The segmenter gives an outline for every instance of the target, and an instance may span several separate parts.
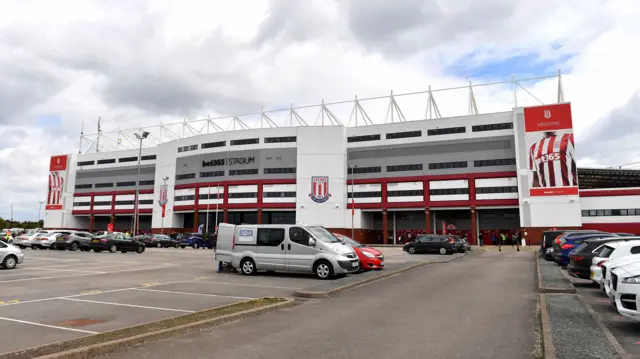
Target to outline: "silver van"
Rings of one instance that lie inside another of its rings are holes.
[[[356,273],[359,269],[359,261],[355,252],[351,247],[339,241],[332,233],[320,226],[288,225],[234,225],[223,223],[219,224],[215,260],[225,262],[247,275],[251,275],[260,270],[279,272],[314,273],[319,279],[327,279],[339,274]]]

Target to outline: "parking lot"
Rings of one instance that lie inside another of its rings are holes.
[[[598,314],[603,323],[611,332],[615,338],[624,349],[628,353],[634,357],[640,357],[640,323],[626,318],[618,314],[612,306],[607,295],[600,290],[598,286],[589,281],[572,278],[570,279],[575,287],[579,296],[588,304],[592,307],[594,311]]]
[[[296,290],[315,286],[321,282],[310,276],[275,274],[261,274],[249,277],[234,273],[215,273],[217,267],[212,250],[174,249],[153,249],[140,254],[24,250],[25,262],[13,270],[0,270],[0,348],[2,353],[173,317],[259,297],[291,297]],[[409,255],[398,248],[384,248],[388,271],[410,261],[433,260],[450,256],[428,255]]]

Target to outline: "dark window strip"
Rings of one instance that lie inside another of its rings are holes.
[[[406,132],[387,133],[386,135],[386,139],[398,139],[405,138],[418,137],[422,136],[422,131],[408,131]]]
[[[393,191],[387,191],[387,197],[397,197],[416,196],[423,196],[424,192],[423,190],[397,190]]]
[[[347,141],[350,143],[353,142],[360,142],[373,141],[380,140],[381,138],[380,134],[377,134],[373,135],[366,135],[354,136],[348,137]]]
[[[266,137],[264,140],[265,143],[281,143],[292,142],[296,142],[296,136],[285,136],[281,137]]]
[[[254,144],[258,144],[259,142],[259,138],[252,138],[248,139],[245,139],[231,140],[230,143],[231,146],[246,145]]]
[[[263,198],[295,198],[296,196],[296,192],[294,191],[288,191],[286,192],[263,192]]]
[[[462,195],[469,194],[469,192],[468,188],[449,188],[447,189],[432,189],[429,191],[431,196],[450,195]]]
[[[194,173],[190,173],[188,174],[184,174],[176,175],[176,180],[183,180],[190,179],[194,179],[196,178],[196,174]]]
[[[381,191],[371,191],[367,192],[350,192],[347,194],[349,199],[350,198],[377,198],[382,196],[382,195]]]
[[[407,164],[405,165],[395,165],[387,166],[386,169],[387,172],[393,172],[412,171],[418,171],[423,170],[423,165],[421,164]]]
[[[476,193],[478,194],[499,193],[517,193],[518,191],[518,187],[516,186],[501,186],[497,187],[477,187],[476,189]]]

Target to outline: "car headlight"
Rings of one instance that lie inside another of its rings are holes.
[[[371,258],[375,258],[375,255],[369,252],[362,252],[366,257]]]
[[[633,277],[629,277],[622,280],[622,283],[631,284],[640,284],[640,276],[635,276]]]

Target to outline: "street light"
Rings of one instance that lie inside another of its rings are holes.
[[[355,211],[354,190],[354,182],[355,168],[357,168],[357,165],[352,166],[350,165],[348,166],[351,171],[351,199],[352,205],[351,232],[351,237],[354,241],[355,240],[354,233],[354,219]]]
[[[134,223],[132,235],[134,236],[137,234],[137,230],[139,225],[138,213],[139,191],[139,180],[140,174],[141,156],[142,144],[143,140],[147,138],[150,133],[146,131],[141,132],[143,133],[135,133],[135,137],[139,140],[139,152],[138,157],[137,172],[136,187],[134,201]]]
[[[41,219],[41,209],[43,202],[44,201],[39,201],[39,205],[38,220],[38,226],[39,224],[39,223]]]

